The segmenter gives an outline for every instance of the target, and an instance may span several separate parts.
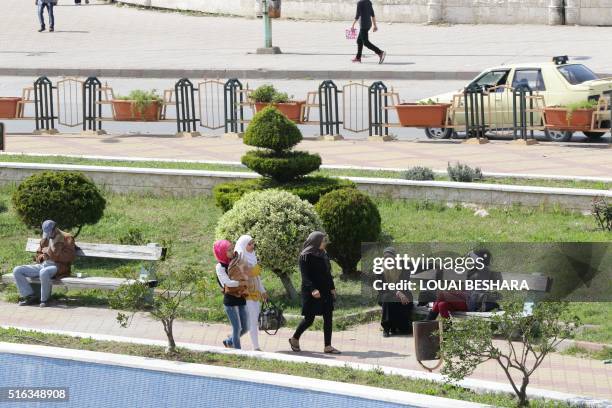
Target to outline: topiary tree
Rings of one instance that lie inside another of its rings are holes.
[[[44,220],[49,219],[55,220],[60,228],[68,230],[77,229],[74,237],[78,236],[83,226],[96,224],[103,215],[106,204],[105,200],[97,186],[88,178],[81,173],[75,172],[44,172],[30,176],[19,185],[12,197],[12,202],[21,220],[29,227],[38,228]]]
[[[327,250],[330,257],[338,263],[342,269],[342,273],[347,276],[355,273],[357,264],[361,258],[361,243],[375,241],[379,238],[381,231],[381,219],[378,209],[369,196],[355,189],[350,188],[332,191],[321,197],[315,208],[323,223],[324,228],[331,240]]]
[[[273,106],[268,106],[254,116],[246,131],[243,143],[264,149],[247,152],[242,158],[242,163],[249,168],[265,177],[269,177],[278,182],[287,182],[317,170],[321,164],[321,159],[319,155],[306,152],[295,152],[289,151],[302,140],[302,135],[296,125]]]
[[[217,239],[225,239],[236,241],[240,235],[248,234],[253,237],[257,245],[257,253],[260,262],[263,267],[270,270],[279,277],[285,289],[287,296],[292,300],[296,300],[298,295],[291,280],[291,273],[295,270],[303,242],[312,231],[321,230],[321,222],[311,204],[288,192],[274,189],[247,193],[227,212],[222,216],[217,225],[215,233]]]

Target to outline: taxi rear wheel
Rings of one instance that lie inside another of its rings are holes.
[[[545,129],[545,135],[547,140],[557,142],[566,142],[570,140],[573,134],[573,132],[569,131],[565,131],[553,130]]]
[[[451,128],[425,128],[425,132],[426,136],[430,139],[447,139],[452,137],[453,133],[453,129]]]

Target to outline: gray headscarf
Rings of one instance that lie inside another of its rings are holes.
[[[311,254],[318,257],[325,257],[325,251],[320,249],[321,244],[325,238],[326,234],[319,231],[315,231],[310,234],[303,245],[303,249],[300,254],[300,258],[304,258],[308,255]]]
[[[394,258],[397,254],[397,253],[394,247],[388,247],[384,249],[383,254],[384,255],[388,254],[393,256]]]

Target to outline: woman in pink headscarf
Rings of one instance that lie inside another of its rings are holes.
[[[218,262],[216,266],[216,273],[218,282],[224,294],[223,302],[225,311],[232,326],[232,334],[222,342],[225,347],[241,349],[240,339],[248,330],[248,317],[246,308],[245,291],[240,289],[246,287],[246,281],[231,279],[229,273],[231,268],[230,265],[235,257],[234,245],[229,240],[219,240],[214,243],[213,250],[215,258]]]

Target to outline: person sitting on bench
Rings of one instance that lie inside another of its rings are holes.
[[[60,279],[70,275],[70,267],[76,256],[76,248],[74,239],[71,235],[60,230],[57,226],[55,221],[47,220],[42,223],[42,237],[35,258],[36,264],[19,266],[13,269],[13,273],[15,281],[21,296],[19,306],[32,305],[40,302],[40,307],[46,307],[51,293],[52,283],[52,279]],[[32,287],[27,278],[39,278],[41,286],[40,293],[40,297],[34,294]]]

